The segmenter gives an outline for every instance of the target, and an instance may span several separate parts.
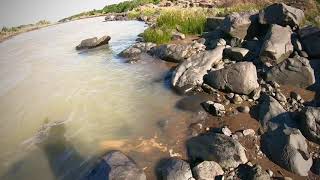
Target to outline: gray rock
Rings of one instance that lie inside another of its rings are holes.
[[[269,81],[275,81],[283,85],[291,85],[297,87],[305,88],[315,83],[315,78],[314,71],[310,65],[309,60],[305,58],[297,56],[293,58],[289,58],[281,63],[273,67],[267,72],[266,76],[266,80]]]
[[[320,175],[320,160],[318,157],[316,160],[315,158],[312,168],[312,172],[318,175]]]
[[[104,156],[101,162],[91,171],[87,177],[88,180],[105,179],[130,180],[146,180],[146,176],[143,171],[143,170],[138,167],[135,162],[119,151],[112,151]]]
[[[226,136],[222,134],[213,133],[211,134],[206,134],[199,136],[191,138],[187,143],[188,153],[192,160],[197,160],[214,161],[218,163],[223,168],[227,169],[231,168],[235,168],[242,164],[246,163],[248,161],[246,156],[244,147],[237,141],[230,137]]]
[[[236,47],[232,47],[234,48],[226,48],[224,51],[224,57],[234,61],[241,61],[248,55],[249,51],[248,49]]]
[[[277,25],[271,25],[271,26],[268,32],[265,37],[264,42],[261,49],[260,55],[260,59],[264,64],[269,63],[272,65],[278,64],[289,57],[293,51],[293,46],[291,42],[291,36],[292,32],[290,28],[291,27],[284,27]]]
[[[170,158],[172,159],[168,159],[159,169],[159,173],[161,177],[161,179],[166,180],[188,180],[193,178],[191,169],[189,164],[186,162],[182,160],[174,158]]]
[[[320,107],[305,107],[302,113],[301,123],[302,125],[302,131],[306,137],[315,142],[319,144],[320,144]]]
[[[250,107],[246,106],[241,106],[238,108],[239,112],[245,113],[249,113],[250,111]]]
[[[232,100],[232,102],[235,104],[239,104],[237,105],[242,104],[243,100],[241,96],[237,94],[235,94]]]
[[[303,11],[299,9],[289,6],[283,3],[276,3],[271,5],[260,11],[259,16],[259,22],[262,24],[277,24],[282,26],[286,26],[288,25],[292,28],[298,27],[304,20],[305,16]]]
[[[250,171],[250,173],[249,180],[269,180],[271,179],[268,173],[262,169],[262,167],[258,165],[255,165]]]
[[[184,40],[185,39],[185,35],[182,33],[176,32],[175,31],[172,35],[171,39],[174,40]]]
[[[312,165],[312,159],[308,152],[308,146],[306,141],[304,137],[298,129],[287,128],[285,129],[279,128],[274,131],[270,131],[264,136],[263,141],[263,145],[265,150],[268,157],[277,164],[286,169],[292,172],[301,176],[308,176],[308,173]]]
[[[98,39],[97,37],[96,37],[83,40],[81,42],[77,47],[76,45],[76,50],[89,49],[104,45],[108,44],[109,40],[110,42],[111,37],[109,36],[104,36]]]
[[[220,29],[226,33],[230,34],[233,37],[240,39],[250,39],[256,35],[256,32],[260,31],[257,29],[258,23],[258,17],[256,13],[254,12],[245,12],[241,13],[233,13],[225,17],[225,18],[220,27]]]
[[[224,105],[217,103],[215,103],[211,101],[207,101],[207,102],[202,103],[202,105],[206,111],[215,116],[224,116],[226,111]]]
[[[219,26],[220,26],[224,19],[224,17],[207,17],[206,22],[206,28],[205,26],[206,31],[210,31],[214,30]]]
[[[257,75],[256,68],[254,64],[250,62],[240,62],[228,66],[223,69],[209,72],[207,76],[205,78],[205,82],[209,85],[217,89],[225,90],[229,90],[236,93],[243,94],[250,94],[251,92],[259,87],[259,85],[257,81]]]
[[[119,56],[127,58],[133,58],[138,56],[142,53],[148,53],[152,48],[156,46],[156,44],[152,43],[147,43],[139,42],[141,43],[137,43],[126,49],[122,51],[119,55]]]
[[[194,174],[196,179],[207,180],[211,180],[215,179],[216,176],[220,176],[224,174],[224,172],[220,165],[217,163],[213,161],[203,161],[203,162],[194,167],[193,170]]]
[[[185,60],[194,55],[199,53],[200,52],[205,50],[205,46],[202,44],[195,42],[196,43],[186,45],[176,44],[167,44],[154,47],[151,51],[150,50],[151,55],[155,56],[163,60],[164,60],[172,62],[177,62],[177,63],[185,61]]]
[[[224,50],[224,46],[218,46],[216,49],[199,53],[191,57],[187,60],[181,63],[173,73],[172,84],[175,87],[181,87],[179,88],[189,85],[194,86],[201,85],[203,82],[203,76],[207,74],[207,71],[211,69],[211,67],[219,62],[222,58],[223,50]]]
[[[310,26],[300,29],[299,33],[300,37],[303,47],[303,49],[307,52],[308,56],[312,57],[313,58],[320,58],[320,28]]]

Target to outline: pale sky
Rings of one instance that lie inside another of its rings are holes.
[[[0,0],[0,29],[4,26],[10,27],[25,24],[34,23],[40,20],[45,19],[54,22],[66,17],[85,11],[95,9],[99,9],[103,8],[106,4],[113,4],[125,0]]]

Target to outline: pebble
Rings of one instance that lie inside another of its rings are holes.
[[[249,113],[250,111],[250,107],[246,106],[242,106],[238,107],[239,112],[245,113]]]
[[[238,140],[240,138],[235,134],[231,135],[231,136],[234,140]]]
[[[255,135],[255,131],[252,129],[245,129],[247,130],[243,130],[243,132],[242,132],[244,136],[254,136]]]
[[[284,94],[280,92],[277,92],[275,98],[280,102],[287,102],[286,98]]]
[[[236,94],[236,96],[235,94],[232,100],[233,103],[236,104],[240,104],[244,101],[243,100],[240,95]]]
[[[239,137],[237,138],[242,138],[244,136],[243,133],[238,131],[239,132],[234,133]]]
[[[221,131],[222,131],[223,134],[227,136],[231,136],[232,134],[231,130],[227,127],[223,127]]]
[[[274,173],[272,173],[274,172],[269,169],[267,171],[267,173],[268,173],[270,177],[272,177]]]
[[[229,93],[225,96],[228,97],[226,98],[230,100],[234,98],[235,94],[233,93]]]

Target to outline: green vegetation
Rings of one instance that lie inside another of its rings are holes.
[[[233,6],[227,7],[220,7],[216,9],[217,13],[217,16],[225,16],[235,12],[243,12],[254,11],[258,11],[264,8],[267,5],[264,3],[246,3],[242,4],[238,4]]]
[[[169,42],[171,39],[171,35],[172,31],[167,29],[161,28],[149,28],[145,30],[143,34],[143,38],[148,42],[153,42],[159,44],[161,44]]]
[[[103,13],[120,13],[130,11],[137,7],[145,4],[152,3],[156,4],[160,2],[160,0],[134,0],[130,1],[126,1],[116,4],[105,6],[102,10]]]
[[[137,19],[138,17],[145,16],[152,16],[158,14],[156,13],[160,13],[160,10],[158,9],[153,8],[143,7],[144,8],[134,9],[133,10],[128,12],[128,18],[131,19]]]
[[[40,20],[40,21],[34,24],[22,25],[14,27],[3,27],[1,30],[1,34],[6,34],[15,33],[19,32],[24,31],[27,29],[31,29],[39,27],[45,26],[50,24],[50,22],[45,20]]]

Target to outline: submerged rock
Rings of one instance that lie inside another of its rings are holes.
[[[134,161],[119,151],[112,151],[104,156],[101,162],[91,171],[87,177],[88,180],[108,179],[135,180],[146,180],[146,176],[142,169],[139,168]]]
[[[211,180],[215,179],[216,176],[220,176],[224,174],[224,172],[220,165],[217,163],[213,161],[203,161],[203,162],[194,167],[193,170],[196,179],[207,180]]]
[[[217,89],[226,90],[241,94],[250,94],[251,92],[259,87],[259,85],[257,81],[257,73],[256,68],[254,64],[250,62],[240,62],[228,66],[223,69],[218,70],[209,72],[207,76],[205,78],[205,82],[209,85]]]
[[[271,26],[267,34],[266,34],[264,43],[262,46],[260,54],[260,59],[264,64],[269,63],[272,65],[278,64],[289,57],[293,51],[293,46],[291,42],[291,36],[292,32],[290,28],[291,27],[284,27],[277,25],[271,25]]]
[[[273,67],[267,72],[266,76],[266,80],[269,81],[275,81],[283,85],[291,85],[297,87],[305,88],[315,83],[315,78],[314,71],[310,65],[309,60],[305,58],[297,56],[293,58],[289,58],[281,63]]]
[[[158,169],[161,179],[166,180],[192,180],[193,178],[191,169],[189,164],[181,159],[172,158],[167,160],[166,161],[162,166]]]
[[[188,153],[192,160],[213,161],[217,162],[223,168],[227,169],[231,168],[235,168],[242,164],[246,163],[248,161],[246,156],[244,147],[237,141],[230,137],[221,134],[213,133],[209,133],[211,134],[206,134],[199,136],[191,138],[187,143]]]
[[[307,137],[311,140],[319,144],[320,144],[320,107],[307,107],[303,110],[302,115],[301,121],[302,125],[302,131],[306,137]]]
[[[303,11],[299,9],[287,5],[283,3],[276,3],[271,5],[260,11],[259,16],[259,22],[262,24],[277,24],[285,27],[285,26],[289,25],[292,28],[298,27],[303,22],[305,17]]]
[[[216,49],[199,53],[191,57],[187,60],[181,63],[177,68],[173,74],[172,82],[172,86],[180,88],[190,85],[191,86],[197,86],[197,85],[201,86],[203,82],[203,76],[206,75],[208,70],[210,70],[213,65],[218,63],[222,58],[224,47],[225,46],[218,46]]]
[[[152,48],[156,46],[157,45],[153,43],[149,43],[139,42],[124,50],[119,54],[119,56],[130,59],[129,60],[129,62],[133,62],[136,61],[141,58],[140,56],[149,52]]]
[[[111,37],[109,36],[104,36],[98,39],[97,37],[96,37],[83,40],[81,42],[77,47],[76,45],[76,50],[87,49],[89,49],[104,45],[108,44],[109,40],[110,42]]]

